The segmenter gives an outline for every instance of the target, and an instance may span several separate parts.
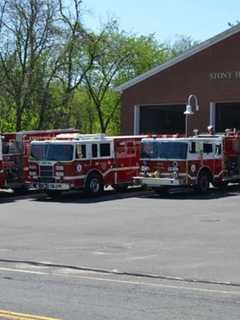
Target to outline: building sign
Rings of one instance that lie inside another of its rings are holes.
[[[209,74],[209,79],[212,80],[240,80],[240,71],[233,71],[231,72],[213,72]]]

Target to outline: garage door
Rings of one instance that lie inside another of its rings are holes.
[[[140,106],[140,133],[144,134],[149,133],[169,133],[167,134],[176,133],[185,133],[185,118],[184,113],[186,106],[184,105],[170,105],[164,106]]]
[[[216,104],[216,131],[219,132],[223,132],[228,128],[230,129],[235,128],[240,130],[240,102],[238,103],[220,103]]]

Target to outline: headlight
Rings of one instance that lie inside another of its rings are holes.
[[[191,172],[194,173],[196,172],[196,165],[194,164],[192,164],[190,170],[191,168]]]
[[[151,169],[147,166],[141,166],[141,171],[146,172],[147,172]]]
[[[146,177],[150,175],[150,168],[147,166],[143,166],[145,165],[141,166],[140,170],[140,174],[141,176],[145,176]]]
[[[29,171],[29,176],[34,177],[32,176],[37,176],[37,172],[35,171]]]
[[[64,169],[64,167],[59,165],[57,167],[56,165],[56,170],[62,171],[61,170],[63,171]]]
[[[29,165],[29,170],[34,170],[32,171],[37,170],[37,166],[35,165]]]
[[[64,172],[56,172],[56,177],[63,177],[64,176]]]
[[[176,179],[177,178],[179,177],[178,172],[176,171],[172,173],[172,177]]]

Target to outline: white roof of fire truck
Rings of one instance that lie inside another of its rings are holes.
[[[43,141],[32,141],[32,143],[37,143],[41,144],[45,142],[48,143],[67,143],[65,144],[80,142],[90,142],[94,143],[99,142],[110,142],[114,140],[115,139],[125,139],[138,138],[142,138],[147,137],[142,135],[140,136],[108,136],[104,134],[98,133],[100,134],[89,134],[69,133],[61,133],[63,134],[58,134],[55,138],[51,139],[47,139]]]
[[[63,134],[59,134],[56,136],[56,140],[78,140],[76,141],[85,140],[83,141],[88,140],[86,141],[93,140],[105,140],[110,137],[108,137],[104,134],[88,134],[70,133],[61,133]]]
[[[200,134],[202,135],[198,135],[187,137],[175,135],[153,135],[142,139],[143,143],[145,141],[160,141],[165,142],[169,141],[176,142],[185,142],[204,141],[214,141],[218,142],[222,141],[225,136],[224,134],[218,134],[214,135],[208,134]]]

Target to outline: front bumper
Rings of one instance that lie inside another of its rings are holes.
[[[163,178],[147,177],[143,177],[139,176],[141,177],[134,177],[133,180],[135,184],[148,186],[149,187],[153,187],[170,186],[183,186],[186,184],[178,178]]]
[[[50,190],[65,191],[70,190],[70,185],[66,183],[33,183],[32,187],[38,190]]]

